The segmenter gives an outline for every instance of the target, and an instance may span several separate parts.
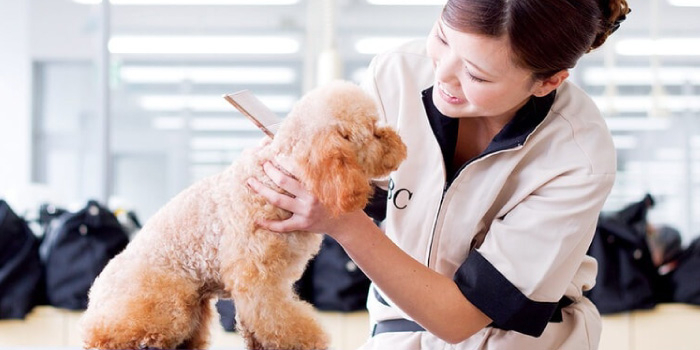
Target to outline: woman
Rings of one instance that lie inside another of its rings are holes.
[[[583,54],[601,45],[630,11],[625,0],[449,0],[426,43],[411,43],[374,58],[364,88],[376,97],[383,117],[398,130],[408,148],[408,157],[398,170],[378,185],[388,190],[386,216],[381,231],[363,211],[332,217],[296,180],[280,171],[281,165],[294,174],[294,164],[265,165],[269,177],[292,195],[282,195],[252,180],[249,185],[272,203],[293,213],[288,220],[260,222],[264,227],[281,233],[300,229],[326,233],[338,241],[373,282],[368,303],[373,330],[365,349],[441,349],[452,343],[455,349],[597,349],[601,327],[596,307],[581,294],[595,283],[596,262],[585,255],[595,230],[598,215],[613,184],[616,166],[614,148],[605,123],[591,99],[567,81],[568,71]]]

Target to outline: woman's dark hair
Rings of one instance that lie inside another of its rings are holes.
[[[456,30],[463,32],[497,37],[506,36],[510,43],[516,65],[531,70],[535,79],[545,79],[564,69],[572,68],[582,55],[602,45],[610,34],[616,30],[620,23],[630,11],[626,0],[449,0],[443,9],[442,18],[447,25]]]

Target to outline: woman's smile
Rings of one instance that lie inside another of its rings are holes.
[[[449,93],[442,83],[438,83],[438,89],[440,93],[441,98],[446,102],[450,104],[461,104],[465,102],[465,100],[457,97]]]

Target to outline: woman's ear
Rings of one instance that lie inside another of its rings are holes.
[[[554,90],[560,86],[569,76],[568,70],[561,70],[548,78],[541,80],[537,80],[532,89],[532,94],[537,97],[542,97],[547,95]]]
[[[304,171],[304,181],[310,191],[319,199],[334,216],[343,213],[363,208],[366,204],[371,191],[371,187],[367,178],[357,162],[357,157],[346,140],[341,140],[342,136],[337,132],[333,131],[324,134],[308,144],[311,148],[308,153],[308,158],[300,164],[306,164]]]

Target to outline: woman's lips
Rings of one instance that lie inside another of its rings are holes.
[[[452,95],[444,88],[442,84],[438,83],[438,89],[440,97],[446,102],[452,104],[460,104],[464,102],[464,100],[460,98],[456,97]]]

